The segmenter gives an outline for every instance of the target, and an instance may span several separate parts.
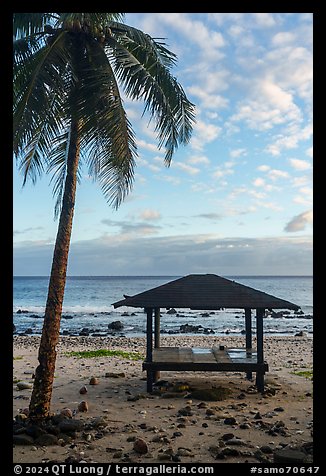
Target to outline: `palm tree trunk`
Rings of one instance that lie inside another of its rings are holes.
[[[74,210],[77,180],[77,171],[80,153],[80,147],[78,129],[78,120],[72,120],[67,162],[67,169],[63,199],[54,252],[46,306],[42,334],[38,356],[39,364],[36,370],[34,384],[29,409],[29,418],[35,420],[41,420],[49,416],[56,360],[56,347],[58,343],[63,300],[66,280],[66,276]]]

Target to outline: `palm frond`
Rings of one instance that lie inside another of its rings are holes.
[[[52,44],[43,47],[36,52],[31,59],[19,63],[15,69],[14,86],[14,111],[13,115],[14,137],[14,151],[17,157],[27,149],[31,149],[37,142],[36,137],[42,132],[48,134],[47,144],[54,137],[59,134],[63,123],[63,115],[65,111],[63,105],[66,95],[67,81],[66,66],[70,59],[65,46],[65,33],[61,33]],[[34,155],[29,154],[31,161]],[[46,122],[48,127],[43,127]]]
[[[53,183],[53,197],[56,199],[54,213],[54,219],[58,218],[60,214],[62,206],[62,201],[64,192],[65,180],[67,172],[67,165],[70,136],[70,127],[67,127],[66,130],[55,139],[52,143],[52,149],[49,157],[48,166],[46,172],[53,175],[52,176],[49,184]],[[77,182],[80,183],[81,178],[80,165],[77,171]]]
[[[169,164],[176,149],[180,143],[186,144],[190,140],[194,118],[194,105],[188,100],[182,87],[170,73],[169,69],[160,61],[158,55],[152,53],[151,49],[124,36],[119,42],[112,38],[108,40],[108,54],[115,68],[116,73],[124,88],[127,95],[136,100],[142,99],[145,103],[144,112],[149,112],[151,117],[154,118],[160,148],[164,145],[166,150],[165,161]]]
[[[30,36],[43,31],[45,24],[53,19],[54,14],[50,13],[33,13],[13,13],[13,34],[15,38]]]
[[[165,43],[156,39],[136,28],[123,24],[116,22],[112,22],[110,25],[113,34],[117,41],[122,42],[126,39],[128,39],[135,43],[133,45],[139,45],[151,56],[164,65],[168,68],[175,66],[177,61],[177,57],[174,53],[167,49]]]
[[[126,115],[114,73],[102,47],[95,40],[91,40],[87,43],[88,61],[81,77],[79,94],[81,98],[88,97],[87,101],[81,102],[78,106],[81,122],[81,134],[82,138],[81,147],[87,149],[87,161],[90,173],[101,185],[103,192],[109,203],[117,207],[132,187],[135,158],[137,154],[134,134]]]

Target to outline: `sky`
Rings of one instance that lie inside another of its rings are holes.
[[[311,13],[128,13],[125,18],[126,23],[142,30],[155,38],[163,38],[169,49],[177,54],[178,61],[172,72],[196,107],[196,119],[190,144],[178,148],[169,167],[164,166],[164,149],[160,150],[149,116],[142,117],[143,105],[125,98],[124,104],[137,138],[138,156],[133,189],[117,211],[108,205],[97,183],[93,182],[85,169],[78,187],[67,275],[183,275],[193,273],[213,273],[224,276],[264,275],[312,275],[313,222],[312,207],[312,160],[313,156],[312,129],[312,76],[313,72],[312,39],[313,29]],[[23,178],[14,164],[13,207],[14,275],[49,275],[58,222],[54,220],[54,201],[49,174],[45,176],[34,185],[30,182],[22,187]]]

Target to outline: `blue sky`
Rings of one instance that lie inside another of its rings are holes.
[[[125,107],[136,134],[139,154],[133,190],[117,211],[109,207],[98,185],[89,178],[85,169],[78,189],[68,270],[69,275],[177,275],[212,272],[221,275],[312,275],[312,13],[132,13],[126,15],[125,22],[157,37],[163,37],[171,50],[178,55],[178,63],[172,72],[184,88],[188,97],[196,106],[196,122],[190,144],[178,149],[169,168],[164,166],[164,151],[158,150],[155,134],[147,116],[141,120],[142,104],[125,99]],[[22,176],[14,169],[14,275],[49,275],[57,225],[53,218],[54,202],[49,176],[45,176],[34,185],[30,182],[22,189]]]

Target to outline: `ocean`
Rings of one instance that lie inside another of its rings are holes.
[[[130,308],[113,308],[112,303],[122,299],[124,294],[133,295],[174,280],[182,276],[72,276],[67,278],[60,333],[64,335],[90,335],[145,336],[146,316],[142,309]],[[313,278],[309,276],[225,276],[235,281],[300,305],[302,314],[297,314],[292,311],[282,317],[269,316],[264,319],[264,334],[291,335],[301,331],[309,334],[313,333]],[[194,334],[239,335],[244,332],[244,309],[228,309],[211,312],[197,311],[186,309],[176,309],[177,314],[166,314],[166,310],[162,308],[161,329],[162,334],[180,334],[180,326],[187,324],[193,326]],[[16,334],[36,335],[41,334],[49,277],[28,277],[18,276],[13,278],[13,321]],[[120,331],[112,331],[107,326],[114,321],[121,321],[124,328]],[[253,319],[253,329],[255,324],[255,319]]]

